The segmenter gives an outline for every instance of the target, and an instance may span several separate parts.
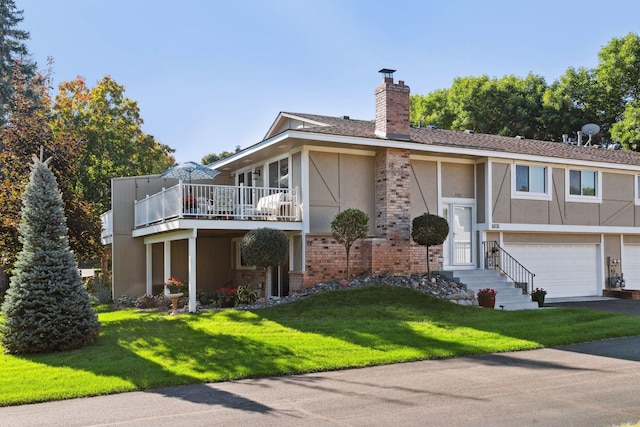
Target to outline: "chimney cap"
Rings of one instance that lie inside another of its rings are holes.
[[[393,78],[393,74],[396,70],[384,68],[380,70],[379,69],[379,73],[383,74],[385,78]]]

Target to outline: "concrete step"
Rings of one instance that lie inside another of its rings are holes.
[[[497,298],[495,308],[496,309],[501,309],[509,311],[522,310],[535,310],[539,309],[537,302],[530,301],[502,303],[499,303]]]
[[[531,301],[530,296],[522,293],[522,289],[518,288],[508,277],[501,275],[498,270],[494,270],[475,269],[473,270],[455,270],[443,272],[443,274],[464,284],[469,289],[473,290],[477,294],[478,289],[491,288],[497,291],[495,309],[513,310],[534,309],[538,308],[537,302]]]

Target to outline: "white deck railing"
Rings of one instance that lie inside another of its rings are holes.
[[[112,242],[113,234],[113,211],[111,210],[106,212],[101,215],[101,240],[102,244],[108,244]]]
[[[300,207],[299,190],[295,189],[258,187],[193,184],[182,183],[134,202],[135,228],[171,219],[180,218],[255,220],[300,221]]]

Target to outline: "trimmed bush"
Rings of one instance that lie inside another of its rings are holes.
[[[343,211],[337,215],[331,223],[332,235],[335,240],[344,246],[346,254],[346,275],[347,281],[350,277],[350,251],[351,247],[356,240],[367,236],[369,217],[362,211],[355,208],[351,208]]]
[[[427,273],[430,274],[429,258],[429,247],[442,244],[447,238],[449,231],[449,226],[447,221],[442,217],[432,214],[426,213],[413,219],[411,235],[413,240],[419,245],[426,246],[427,250]]]

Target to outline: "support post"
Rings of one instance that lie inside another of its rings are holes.
[[[196,237],[190,237],[188,240],[188,257],[189,267],[188,271],[189,281],[189,311],[193,313],[197,312],[196,307],[196,241]]]
[[[146,295],[152,295],[152,290],[153,270],[152,265],[153,261],[152,254],[152,244],[145,244],[146,254]]]

